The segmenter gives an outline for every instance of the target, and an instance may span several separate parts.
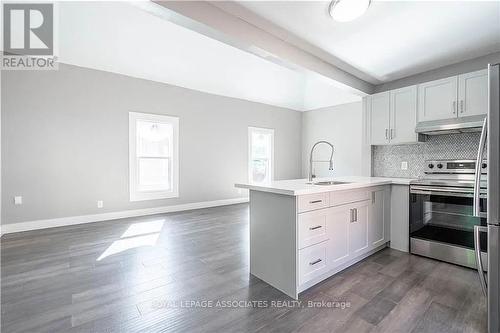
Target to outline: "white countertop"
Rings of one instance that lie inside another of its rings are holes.
[[[336,181],[350,182],[348,184],[326,185],[318,185],[308,184],[308,179],[299,179],[276,181],[261,184],[243,183],[236,183],[234,187],[260,191],[294,196],[315,193],[328,192],[340,190],[346,190],[367,187],[392,184],[399,185],[408,185],[415,179],[405,178],[366,177],[356,177],[317,178],[314,179],[314,182],[335,180]]]

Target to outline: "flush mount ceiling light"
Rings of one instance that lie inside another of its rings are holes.
[[[357,18],[365,13],[368,8],[370,4],[371,0],[332,0],[329,6],[329,13],[332,18],[336,21],[341,22],[346,22],[351,21]]]

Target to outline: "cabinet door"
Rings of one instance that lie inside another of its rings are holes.
[[[453,118],[457,116],[457,88],[458,76],[442,79],[421,84],[418,87],[418,122]]]
[[[479,71],[463,74],[458,77],[459,97],[458,95],[459,112],[459,116],[469,116],[486,114],[488,109],[488,74],[487,70],[481,70]]]
[[[331,208],[327,224],[327,228],[330,241],[330,256],[329,254],[331,268],[341,265],[349,259],[349,230],[351,205],[347,206],[343,206]]]
[[[371,192],[372,199],[371,206],[369,224],[369,241],[372,248],[378,247],[383,244],[387,241],[386,236],[387,232],[386,228],[385,203],[385,190],[379,190]]]
[[[371,145],[382,145],[390,143],[389,142],[390,110],[390,92],[384,92],[370,96],[370,107],[371,117],[370,115],[371,123],[370,129],[371,137]]]
[[[410,143],[417,142],[417,136],[415,132],[417,112],[417,86],[412,86],[390,91],[390,142],[393,144]]]
[[[363,202],[357,203],[351,208],[350,214],[349,233],[349,252],[352,257],[359,255],[369,249],[368,236],[368,212],[370,201]]]

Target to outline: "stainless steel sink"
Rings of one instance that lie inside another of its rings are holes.
[[[333,185],[348,184],[351,182],[335,181],[322,181],[313,183],[311,184],[315,185],[326,186]]]

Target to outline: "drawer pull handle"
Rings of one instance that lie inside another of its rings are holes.
[[[311,264],[311,266],[319,263],[323,260],[322,259],[318,259],[314,261],[309,263],[310,266]]]
[[[308,202],[311,204],[318,203],[322,202],[322,200],[316,200]]]
[[[310,227],[309,230],[314,230],[318,229],[322,227],[321,225],[317,225],[319,226]]]

